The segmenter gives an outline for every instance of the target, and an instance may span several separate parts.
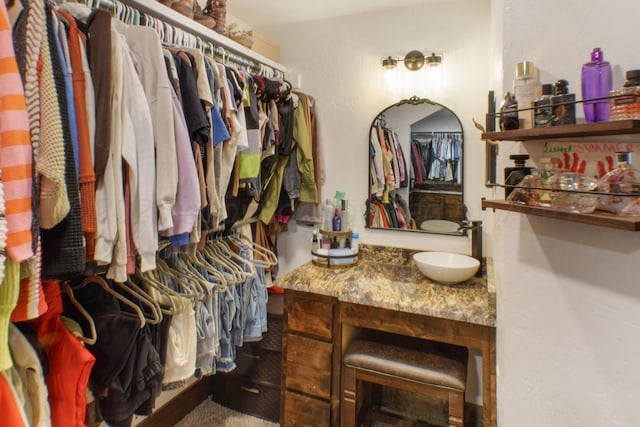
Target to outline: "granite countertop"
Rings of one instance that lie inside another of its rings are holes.
[[[360,245],[359,262],[351,267],[330,267],[316,265],[311,261],[277,278],[276,285],[289,289],[337,297],[340,301],[411,313],[420,314],[495,327],[496,323],[495,298],[495,286],[493,280],[493,266],[491,258],[485,258],[482,277],[475,277],[464,283],[449,285],[434,282],[422,275],[415,265],[412,256],[418,250],[369,245]]]

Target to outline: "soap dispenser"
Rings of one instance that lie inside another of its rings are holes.
[[[532,173],[532,167],[525,166],[526,160],[531,157],[527,154],[516,154],[510,155],[510,159],[514,161],[514,166],[505,168],[504,170],[505,194],[505,198],[508,198],[509,194],[513,191],[520,181]]]

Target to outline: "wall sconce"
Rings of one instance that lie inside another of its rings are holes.
[[[382,66],[386,69],[394,69],[399,61],[402,61],[407,69],[411,71],[416,71],[421,69],[426,64],[430,66],[439,66],[442,62],[443,56],[440,54],[432,53],[426,56],[417,50],[412,50],[406,54],[404,58],[397,58],[389,56],[382,59]]]

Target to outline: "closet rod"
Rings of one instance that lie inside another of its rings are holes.
[[[121,3],[148,15],[159,19],[168,24],[199,37],[206,43],[211,42],[216,47],[222,47],[231,57],[230,59],[243,65],[253,63],[259,66],[261,64],[278,71],[284,76],[286,70],[285,66],[270,59],[222,35],[179,13],[155,0],[117,0]],[[105,4],[113,9],[113,3],[108,0],[99,0],[100,4]]]

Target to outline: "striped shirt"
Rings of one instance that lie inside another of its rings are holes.
[[[33,256],[31,224],[32,220],[32,151],[29,128],[29,124],[22,83],[18,70],[13,47],[11,30],[4,2],[0,2],[0,165],[4,187],[6,218],[8,228],[7,241],[7,254],[16,262],[22,262]]]

